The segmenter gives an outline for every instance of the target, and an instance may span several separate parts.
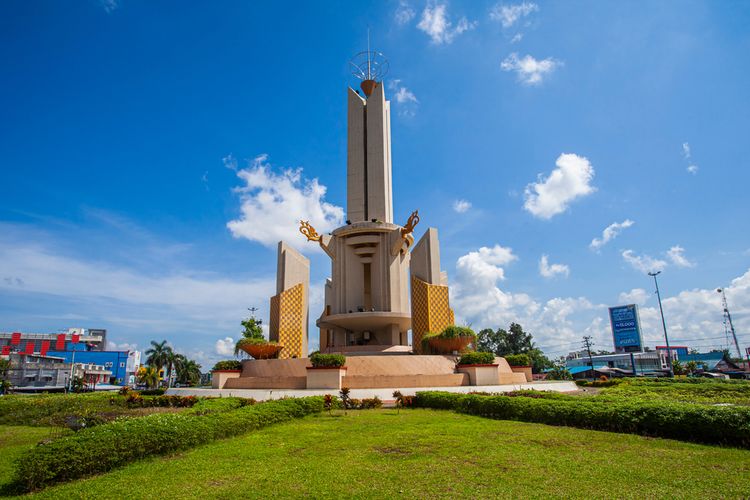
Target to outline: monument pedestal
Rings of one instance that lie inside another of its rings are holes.
[[[216,370],[211,372],[212,374],[212,389],[223,389],[227,380],[235,378],[239,378],[241,374],[241,370]]]
[[[331,389],[340,390],[342,386],[341,381],[346,373],[347,367],[341,367],[329,368],[321,367],[307,367],[307,389]]]
[[[457,366],[457,371],[460,373],[465,373],[469,375],[470,380],[470,384],[475,386],[482,385],[495,385],[499,384],[499,364],[478,364],[476,365],[461,365]]]

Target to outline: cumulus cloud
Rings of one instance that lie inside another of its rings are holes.
[[[644,273],[663,271],[667,265],[666,261],[646,255],[636,255],[633,250],[623,250],[621,255],[626,262],[631,265],[634,269]]]
[[[534,12],[539,10],[538,5],[534,3],[525,1],[519,4],[505,5],[499,3],[492,7],[490,11],[490,19],[494,21],[499,21],[505,29],[506,28],[512,27],[518,20],[529,15]]]
[[[511,38],[510,43],[512,44],[520,42],[523,38],[523,34],[521,33],[517,33]]]
[[[691,160],[691,150],[690,146],[688,142],[684,142],[682,145],[683,157],[688,161],[688,165],[686,169],[691,175],[696,175],[699,169],[698,165],[693,164]]]
[[[222,339],[218,339],[215,343],[214,349],[216,354],[223,356],[233,356],[234,352],[235,342],[233,338],[229,337],[226,337]]]
[[[573,154],[561,154],[556,161],[556,167],[546,179],[540,174],[538,182],[527,185],[525,189],[525,199],[524,208],[533,215],[539,218],[548,219],[567,210],[570,203],[577,199],[595,192],[596,188],[591,185],[595,173],[592,166],[587,158]]]
[[[317,245],[304,245],[298,230],[300,220],[309,220],[311,224],[322,235],[343,224],[344,211],[341,207],[325,202],[326,187],[320,184],[317,179],[303,179],[302,169],[286,169],[276,173],[267,162],[267,155],[262,155],[255,158],[248,167],[237,171],[237,176],[246,184],[233,190],[240,196],[240,218],[228,222],[227,226],[234,237],[248,239],[273,248],[280,240],[299,244],[298,248],[304,251],[315,251]]]
[[[695,175],[696,175],[699,169],[700,168],[696,165],[689,165],[686,169],[688,173]]]
[[[453,210],[458,213],[464,213],[471,209],[472,205],[469,201],[462,199],[458,199],[460,200],[455,200],[453,203]]]
[[[476,26],[476,22],[469,22],[466,17],[461,17],[455,27],[449,19],[447,12],[447,4],[429,3],[423,11],[417,27],[430,37],[432,43],[437,45],[444,44],[449,44],[459,35],[467,31],[472,29]]]
[[[553,73],[558,68],[563,65],[563,62],[549,57],[545,59],[538,60],[528,54],[521,58],[514,51],[501,62],[501,69],[504,71],[515,72],[519,81],[523,84],[528,85],[538,85],[542,83],[545,78]]]
[[[498,244],[491,248],[482,246],[479,250],[471,252],[461,257],[457,261],[457,275],[465,277],[469,277],[476,282],[476,284],[485,288],[505,278],[503,266],[517,260],[517,256],[513,254],[512,249],[508,247],[503,247]]]
[[[407,1],[401,0],[394,14],[395,22],[400,25],[404,25],[408,23],[416,16],[416,12]]]
[[[690,159],[691,157],[691,151],[690,146],[688,142],[684,142],[682,145],[684,159]]]
[[[539,262],[539,271],[541,276],[547,278],[553,278],[559,275],[567,277],[569,276],[569,266],[562,264],[550,264],[547,255],[542,255]]]
[[[623,292],[619,294],[618,300],[620,304],[636,304],[640,306],[644,305],[649,297],[649,293],[645,290],[641,288],[635,288],[627,292]]]
[[[679,245],[675,245],[667,251],[667,255],[673,264],[679,267],[683,267],[687,268],[694,267],[695,263],[688,260],[684,255],[685,249]]]
[[[590,248],[595,251],[599,251],[602,247],[619,235],[622,230],[632,226],[635,222],[629,219],[627,219],[619,223],[616,222],[608,226],[603,230],[601,238],[594,238],[590,244]]]
[[[398,113],[402,116],[415,116],[419,102],[416,96],[412,91],[402,84],[401,79],[393,79],[388,82],[388,87],[394,94],[394,99],[398,105]]]

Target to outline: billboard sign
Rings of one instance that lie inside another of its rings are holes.
[[[616,353],[643,352],[643,345],[641,329],[637,306],[638,305],[633,304],[629,305],[612,307],[609,308],[609,313],[613,337],[614,347]]]

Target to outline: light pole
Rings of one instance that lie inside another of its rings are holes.
[[[662,322],[665,339],[666,346],[667,350],[667,359],[668,369],[670,376],[674,376],[671,355],[671,351],[668,338],[667,329],[665,321],[657,278],[661,271],[654,272],[649,272],[648,275],[654,278],[656,288],[656,292],[658,300]]]

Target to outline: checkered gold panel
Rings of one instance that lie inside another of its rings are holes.
[[[413,350],[418,353],[422,352],[422,339],[425,333],[439,333],[446,327],[454,324],[454,313],[449,304],[449,290],[447,286],[431,284],[412,276],[412,295],[411,299],[412,317],[412,340]]]
[[[300,283],[271,298],[270,337],[284,347],[279,356],[281,358],[303,357],[306,355],[305,348],[305,323],[307,319],[305,313],[304,285]]]

